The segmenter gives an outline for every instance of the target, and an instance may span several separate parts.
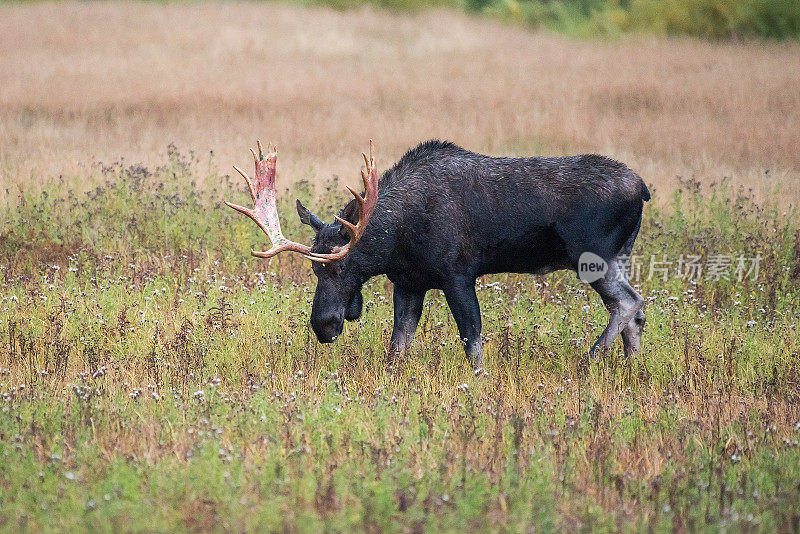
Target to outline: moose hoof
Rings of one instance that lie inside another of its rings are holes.
[[[474,369],[474,374],[476,377],[481,376],[488,376],[489,374],[484,367],[479,367]]]
[[[605,354],[608,352],[609,348],[598,344],[595,344],[589,352],[584,358],[589,363],[597,363],[604,358]]]

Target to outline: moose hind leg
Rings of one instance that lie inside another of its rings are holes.
[[[640,309],[623,329],[622,334],[623,345],[626,358],[630,358],[631,356],[639,351],[641,338],[644,328],[646,319],[644,311]]]
[[[622,274],[616,260],[611,260],[606,274],[603,278],[592,283],[592,287],[597,291],[610,314],[610,321],[592,348],[590,354],[593,359],[597,359],[599,352],[605,352],[615,340],[634,319],[641,310],[644,300],[630,285]],[[638,348],[638,338],[635,331],[631,331],[630,341],[635,340]]]

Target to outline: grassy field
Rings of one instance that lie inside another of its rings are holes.
[[[800,46],[793,44],[712,44],[686,39],[627,39],[614,43],[580,42],[474,20],[446,11],[406,16],[364,11],[349,14],[256,4],[58,4],[0,7],[0,257],[0,531],[209,531],[722,530],[797,532],[800,527],[800,231],[795,210],[800,174]],[[429,295],[412,355],[396,369],[386,370],[384,357],[391,329],[391,283],[378,277],[364,288],[365,314],[332,345],[319,345],[307,324],[315,280],[306,262],[287,256],[263,263],[247,253],[265,242],[252,223],[221,205],[221,198],[244,203],[246,194],[228,165],[247,163],[255,137],[281,144],[279,177],[286,235],[309,238],[291,211],[295,196],[327,215],[344,204],[343,182],[356,184],[359,152],[374,137],[382,169],[422,138],[444,136],[473,149],[498,154],[603,152],[630,163],[654,187],[635,252],[648,318],[641,354],[626,362],[620,348],[582,374],[576,363],[605,325],[607,315],[595,294],[571,275],[487,277],[480,282],[488,375],[475,376],[463,355],[455,326],[440,293]],[[702,258],[703,272],[672,272],[694,255]]]

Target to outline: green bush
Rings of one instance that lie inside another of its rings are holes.
[[[465,8],[470,11],[479,11],[535,27],[542,27],[580,37],[611,36],[627,32],[653,33],[659,35],[689,35],[712,39],[745,38],[757,37],[775,39],[795,38],[800,36],[800,3],[796,0],[676,0],[668,2],[661,0],[556,0],[552,1],[528,0],[465,0]]]
[[[800,34],[800,3],[792,0],[680,0],[672,2],[663,2],[656,0],[633,0],[627,10],[627,24],[622,30],[650,31],[659,34],[686,34],[709,38],[750,37],[784,38],[795,37]]]

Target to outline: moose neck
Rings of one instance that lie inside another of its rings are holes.
[[[394,225],[386,223],[379,214],[375,213],[364,236],[352,250],[350,260],[363,279],[362,283],[374,276],[386,274],[393,253],[394,243]]]

